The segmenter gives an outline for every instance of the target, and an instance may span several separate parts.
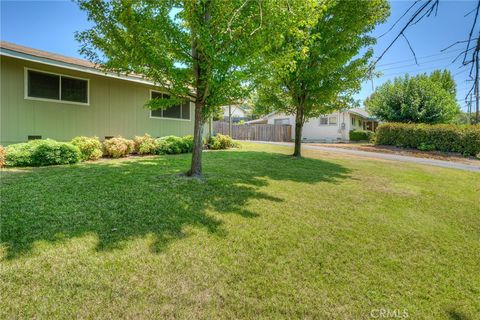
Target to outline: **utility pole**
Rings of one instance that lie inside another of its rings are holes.
[[[471,114],[472,108],[472,94],[470,94],[470,99],[467,104],[468,106],[467,112],[468,118],[467,120],[469,125],[470,124],[472,123],[472,112]]]
[[[475,79],[474,90],[476,105],[476,110],[475,123],[478,124],[480,123],[479,102],[480,102],[479,91],[479,57],[478,52],[480,49],[480,39],[478,39],[477,42],[477,47],[476,49],[477,53],[475,59]]]

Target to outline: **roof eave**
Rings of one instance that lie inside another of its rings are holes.
[[[22,60],[34,62],[46,65],[58,67],[71,70],[76,71],[98,75],[128,81],[149,85],[153,86],[157,86],[155,83],[146,79],[139,78],[126,75],[121,75],[110,72],[101,71],[101,70],[84,66],[76,65],[64,62],[36,56],[4,48],[0,48],[0,56],[10,57]]]

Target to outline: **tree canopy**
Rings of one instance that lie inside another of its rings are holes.
[[[420,123],[449,123],[453,121],[460,112],[459,106],[456,100],[456,87],[455,82],[451,74],[448,70],[442,71],[438,70],[429,75],[423,74],[412,77],[408,75],[395,78],[393,82],[389,81],[378,87],[372,95],[366,99],[365,104],[368,111],[373,115],[384,121],[395,122]]]
[[[369,34],[377,24],[382,22],[389,16],[389,6],[386,0],[361,1],[353,5],[348,1],[326,0],[328,1],[301,1],[292,8],[290,23],[281,41],[271,47],[269,54],[265,56],[268,60],[262,77],[258,79],[256,103],[267,111],[271,105],[275,110],[296,115],[296,125],[295,134],[296,146],[294,155],[300,156],[301,129],[306,120],[339,109],[345,108],[352,103],[354,93],[360,89],[361,83],[368,75],[370,58],[373,52],[369,47],[376,42]]]
[[[255,62],[259,61],[258,56],[269,43],[268,39],[275,29],[268,27],[275,23],[278,11],[283,7],[273,0],[252,1],[238,0],[221,1],[207,0],[167,0],[163,1],[141,0],[78,0],[81,9],[86,11],[89,19],[93,24],[93,28],[77,33],[76,38],[82,45],[80,52],[106,70],[124,73],[133,73],[142,75],[171,95],[169,99],[154,99],[146,103],[149,108],[167,108],[186,98],[195,102],[194,150],[190,175],[201,175],[202,128],[205,119],[221,105],[245,96],[245,90],[250,74],[256,69]]]

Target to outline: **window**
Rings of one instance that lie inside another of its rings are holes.
[[[59,94],[60,82],[60,77],[56,75],[37,72],[36,71],[28,70],[28,96],[37,98],[52,99],[59,100],[60,98]]]
[[[320,125],[337,125],[337,117],[335,116],[324,116],[320,117]]]
[[[288,125],[290,122],[288,118],[286,119],[275,119],[274,122],[275,125]]]
[[[355,118],[353,117],[352,116],[351,121],[352,126],[355,126]]]
[[[337,117],[335,116],[331,116],[333,117],[329,117],[329,125],[336,125],[337,123]]]
[[[38,71],[34,70],[26,69],[26,98],[29,98],[45,100],[52,100],[62,102],[71,103],[88,104],[88,87],[89,83],[87,79],[82,79],[45,72]]]
[[[320,117],[320,125],[328,125],[328,117]]]
[[[88,103],[88,85],[87,81],[73,78],[65,77],[61,77],[61,99],[65,101],[77,102],[84,103]]]
[[[151,118],[167,118],[171,119],[190,120],[190,102],[187,100],[180,105],[175,105],[170,107],[163,110],[159,109],[155,110],[151,110]],[[167,99],[171,96],[154,91],[151,91],[151,99],[159,98],[160,99],[164,98]]]

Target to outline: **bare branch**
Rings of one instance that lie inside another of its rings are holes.
[[[480,9],[480,1],[477,1],[477,5],[475,15],[474,21],[471,28],[468,39],[467,48],[466,47],[467,51],[470,47],[470,41],[471,41],[475,26],[476,25]],[[465,53],[463,61],[463,64],[465,64],[465,61],[467,57],[467,53]]]
[[[428,0],[419,8],[418,8],[409,20],[400,31],[399,33],[391,42],[387,47],[373,63],[372,62],[371,68],[373,68],[383,57],[386,53],[393,45],[403,34],[408,27],[412,25],[412,24],[420,14],[424,13],[425,10],[430,6],[434,5],[440,0]]]
[[[405,34],[402,33],[403,38],[405,39],[413,55],[415,60],[415,64],[419,65],[418,64],[417,58],[415,52],[412,47],[408,39],[405,35]]]
[[[381,38],[393,30],[394,28],[407,14],[420,0],[416,0],[405,12],[401,15],[387,31],[378,37],[379,38]]]

